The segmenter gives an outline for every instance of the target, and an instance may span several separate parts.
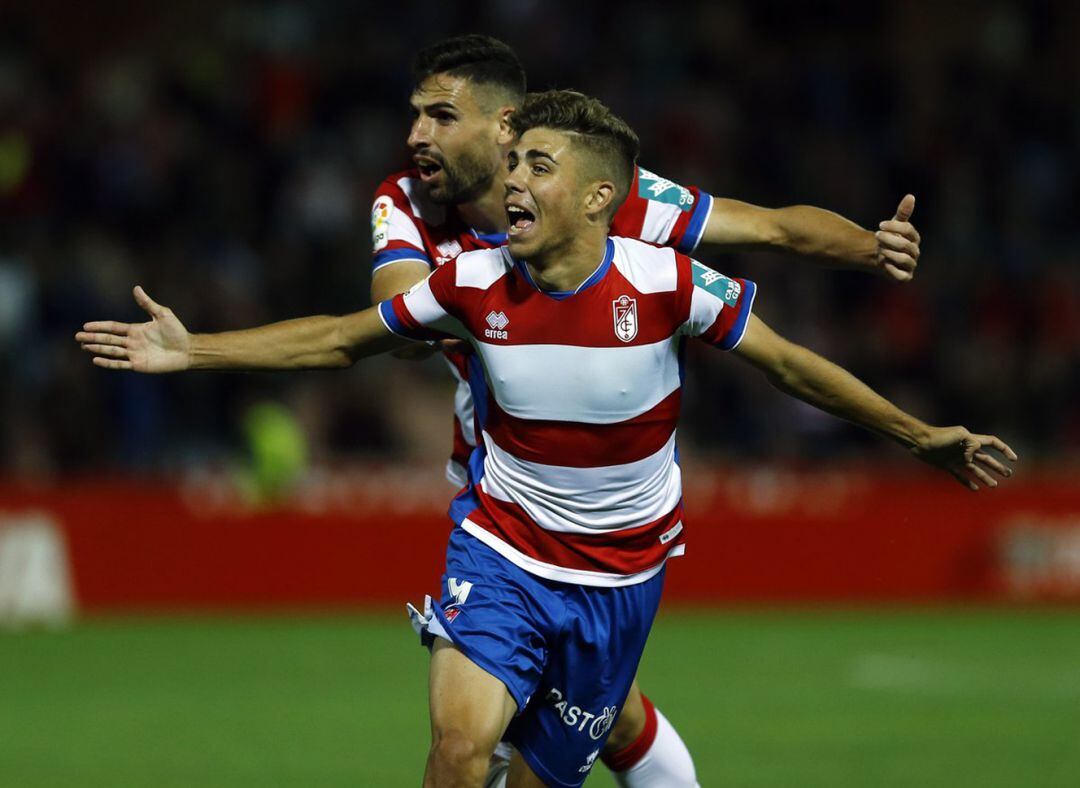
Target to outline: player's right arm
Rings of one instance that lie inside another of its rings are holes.
[[[146,323],[133,324],[113,321],[88,322],[75,337],[84,350],[92,354],[94,364],[107,369],[126,370],[154,374],[198,369],[217,370],[291,370],[348,367],[360,358],[401,347],[408,341],[391,332],[375,307],[345,316],[313,316],[279,322],[249,329],[209,334],[190,334],[172,310],[153,301],[140,286],[134,289],[135,300],[152,318]]]

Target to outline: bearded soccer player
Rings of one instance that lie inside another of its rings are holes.
[[[479,34],[441,40],[418,54],[414,65],[413,122],[408,140],[415,166],[386,178],[377,190],[372,213],[373,249],[372,301],[378,302],[402,292],[465,251],[499,247],[507,242],[502,179],[507,147],[512,140],[511,115],[525,97],[526,75],[513,50],[503,42]],[[920,238],[909,220],[914,198],[905,198],[893,219],[874,234],[831,212],[805,205],[771,211],[734,200],[715,198],[695,187],[683,187],[643,169],[636,169],[626,199],[614,215],[611,234],[643,240],[691,254],[700,242],[725,247],[783,250],[841,266],[876,272],[897,280],[911,279],[917,264]],[[635,686],[602,756],[621,784],[633,788],[652,785],[695,786],[693,763],[686,748],[670,723]],[[458,488],[467,483],[467,460],[477,444],[474,409],[468,382],[469,352],[447,347],[444,353],[459,384],[455,402],[453,454],[447,466],[447,476]],[[426,355],[422,346],[404,351],[402,355],[416,357]]]
[[[173,313],[136,288],[136,299],[153,317],[146,324],[90,323],[75,337],[101,367],[154,373],[190,369],[286,369],[344,367],[364,356],[393,349],[403,341],[451,336],[468,341],[475,351],[468,367],[482,440],[470,459],[470,484],[454,498],[443,596],[424,625],[433,641],[429,697],[433,736],[424,784],[430,786],[480,786],[497,743],[504,737],[515,745],[507,786],[578,786],[586,779],[625,700],[659,601],[667,557],[682,554],[685,541],[675,429],[680,397],[682,346],[692,337],[729,351],[758,368],[782,391],[894,440],[974,491],[1012,473],[987,448],[1015,461],[1012,450],[995,436],[973,434],[963,427],[932,427],[900,410],[836,365],[778,336],[751,312],[757,288],[752,281],[724,277],[674,250],[609,235],[611,219],[632,185],[638,138],[599,102],[568,91],[533,96],[512,118],[515,141],[509,153],[504,202],[510,234],[508,247],[463,253],[431,273],[421,284],[369,310],[342,317],[312,317],[222,334],[190,335]]]

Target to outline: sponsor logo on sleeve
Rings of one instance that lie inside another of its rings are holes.
[[[659,176],[643,168],[639,168],[638,174],[639,180],[638,192],[641,198],[660,202],[678,207],[681,211],[686,212],[692,210],[695,200],[694,196],[690,190],[674,182]]]
[[[738,282],[715,271],[695,261],[693,265],[693,279],[695,285],[704,289],[722,300],[726,306],[736,306],[742,291],[742,285]]]
[[[392,198],[386,195],[381,195],[374,201],[371,220],[374,251],[378,252],[386,248],[389,242],[390,217],[394,208]]]
[[[615,335],[623,342],[631,342],[638,334],[638,318],[636,300],[624,294],[613,301],[613,314]]]

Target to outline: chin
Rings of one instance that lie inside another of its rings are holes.
[[[522,260],[527,259],[533,251],[532,246],[526,241],[516,241],[512,237],[508,238],[507,247],[512,258],[516,260]]]

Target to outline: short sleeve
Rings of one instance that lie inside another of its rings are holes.
[[[696,187],[686,187],[639,167],[627,198],[614,217],[612,235],[636,238],[656,245],[669,246],[688,254],[696,248],[704,232],[713,202],[711,195]]]
[[[460,320],[455,318],[457,289],[455,283],[456,264],[452,261],[446,265],[434,271],[407,291],[379,304],[379,315],[386,327],[393,333],[406,338],[420,341],[453,338],[468,338]]]
[[[756,293],[756,284],[751,280],[727,277],[695,261],[690,261],[692,286],[689,315],[682,329],[682,334],[700,339],[723,350],[732,350],[739,344],[745,332]]]
[[[398,184],[389,178],[377,190],[372,209],[371,223],[372,237],[372,260],[373,270],[404,260],[415,260],[431,266],[430,257],[425,253],[423,239],[416,219],[412,214],[408,200]]]

